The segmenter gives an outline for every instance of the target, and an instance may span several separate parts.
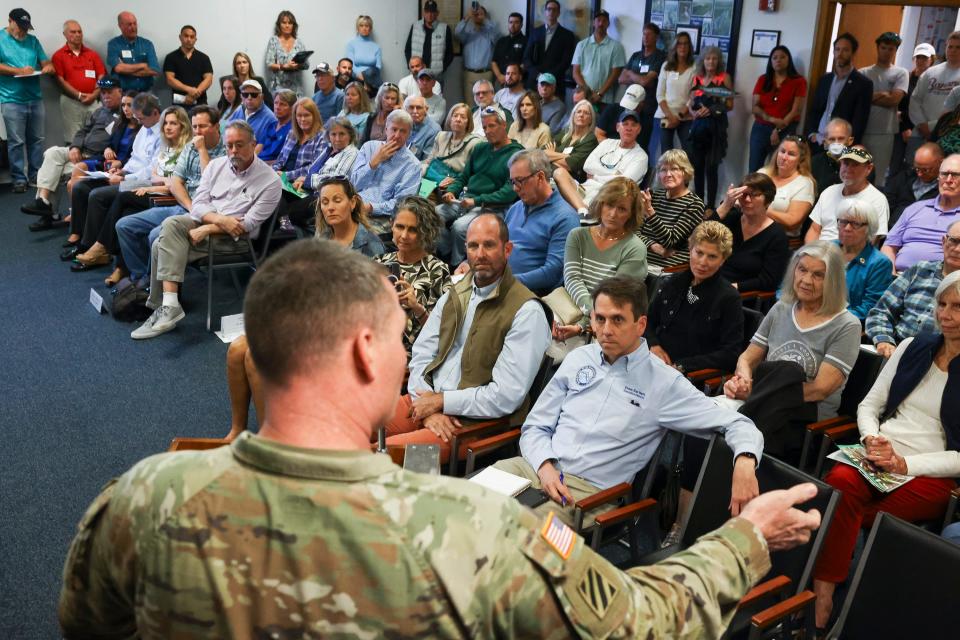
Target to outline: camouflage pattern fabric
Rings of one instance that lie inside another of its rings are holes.
[[[512,500],[465,481],[405,472],[384,456],[361,451],[319,451],[286,446],[246,433],[229,446],[210,451],[165,453],[143,460],[102,492],[85,513],[67,557],[59,614],[65,637],[220,638],[328,638],[637,637],[718,637],[732,617],[737,600],[770,568],[764,541],[750,522],[736,519],[660,565],[620,572],[592,551],[559,520],[544,521]]]

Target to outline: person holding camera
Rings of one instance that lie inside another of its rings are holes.
[[[713,210],[716,204],[718,185],[718,170],[727,150],[727,113],[733,106],[732,93],[730,97],[717,96],[714,91],[725,89],[732,91],[733,85],[732,77],[726,73],[722,51],[717,47],[712,46],[704,48],[697,63],[688,104],[690,113],[693,119],[688,134],[688,149],[694,169],[695,192],[705,203],[707,210]]]

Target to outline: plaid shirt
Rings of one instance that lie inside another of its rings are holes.
[[[921,261],[903,272],[887,289],[867,316],[865,326],[867,335],[875,345],[884,342],[896,345],[906,338],[915,336],[921,332],[930,332],[937,333],[935,322],[935,292],[943,277],[943,261]]]
[[[295,168],[285,172],[288,179],[292,182],[301,177],[305,177],[314,161],[319,155],[326,143],[323,134],[319,133],[299,147],[296,158]],[[292,129],[285,139],[279,155],[273,165],[274,170],[281,171],[297,144],[297,136]]]

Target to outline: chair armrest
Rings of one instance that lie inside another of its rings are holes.
[[[497,435],[473,441],[467,448],[468,454],[472,452],[475,455],[482,455],[496,450],[519,440],[522,431],[518,428]]]
[[[152,207],[171,206],[176,205],[177,201],[175,197],[171,196],[152,196],[148,199]]]
[[[824,435],[832,441],[836,442],[837,440],[846,435],[853,433],[859,433],[857,423],[851,423],[829,428],[824,431]]]
[[[448,466],[448,474],[452,476],[457,476],[461,449],[466,440],[474,440],[486,435],[490,432],[497,430],[501,431],[507,429],[510,425],[507,417],[484,421],[474,424],[456,429],[451,440],[451,451]]]
[[[200,450],[207,450],[217,448],[221,446],[229,445],[230,441],[224,438],[210,438],[188,437],[174,437],[167,451]]]
[[[742,598],[738,604],[738,608],[746,608],[751,606],[763,599],[781,592],[790,585],[792,581],[787,577],[782,575],[760,583],[752,589]]]
[[[774,625],[779,623],[787,617],[809,606],[811,610],[816,598],[815,594],[811,591],[804,591],[758,613],[751,617],[751,625],[759,629],[766,629]],[[812,616],[812,610],[807,614]]]
[[[621,483],[591,495],[577,502],[575,505],[583,511],[587,511],[610,502],[628,494],[632,489],[632,485],[628,483]]]
[[[641,512],[656,506],[656,499],[648,498],[643,500],[620,507],[596,516],[595,521],[597,525],[600,529],[619,523],[632,517]]]
[[[830,428],[849,423],[856,423],[856,419],[849,416],[838,416],[836,417],[808,424],[806,427],[807,430],[813,432],[822,432]]]
[[[719,369],[707,369],[702,369],[689,372],[685,374],[688,380],[694,383],[701,383],[713,377],[732,375],[730,373]]]
[[[663,269],[663,273],[677,273],[684,272],[689,270],[689,263],[683,263],[683,264],[667,267]]]

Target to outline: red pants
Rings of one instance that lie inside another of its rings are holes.
[[[409,395],[403,395],[398,402],[394,416],[385,426],[387,438],[385,443],[389,445],[428,444],[434,444],[440,446],[440,457],[441,463],[446,463],[449,459],[451,448],[451,443],[442,440],[430,430],[423,427],[422,421],[411,418],[410,413],[412,402]],[[460,446],[460,459],[465,458],[467,442]]]
[[[846,579],[859,530],[865,526],[870,526],[878,512],[885,512],[910,522],[932,520],[943,516],[952,490],[956,485],[952,479],[946,478],[918,477],[889,493],[884,493],[876,489],[853,467],[838,463],[826,476],[825,481],[842,492],[814,572],[815,579],[837,584]]]

